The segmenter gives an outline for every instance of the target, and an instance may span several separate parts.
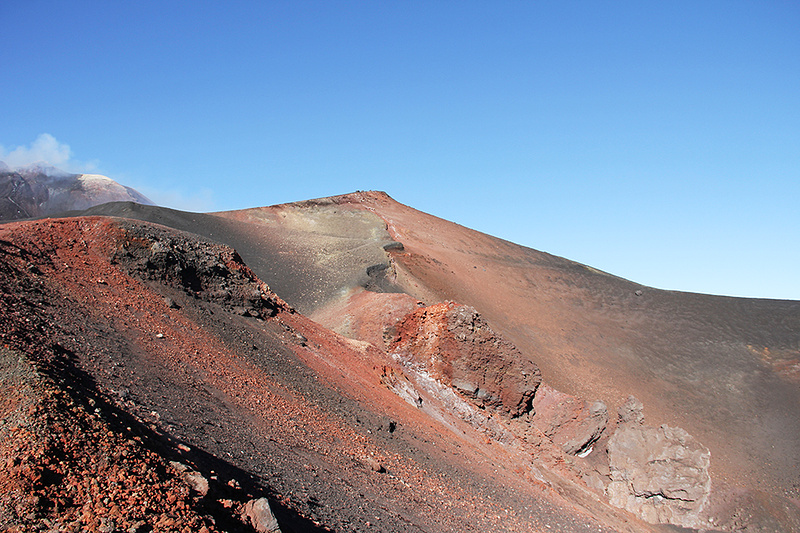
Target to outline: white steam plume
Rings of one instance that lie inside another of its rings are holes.
[[[13,169],[24,167],[36,164],[55,167],[65,171],[79,173],[87,172],[96,168],[96,164],[80,162],[73,159],[72,152],[68,144],[61,143],[54,137],[47,133],[42,133],[28,146],[18,146],[12,150],[8,151],[0,144],[0,159]]]

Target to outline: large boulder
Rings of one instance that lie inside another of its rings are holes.
[[[611,481],[607,489],[611,505],[628,510],[650,523],[669,523],[685,527],[699,527],[703,525],[700,516],[707,506],[712,482],[709,475],[710,451],[683,429],[663,425],[657,428],[645,425],[640,402],[631,396],[619,411],[619,426],[608,442],[608,452]]]
[[[533,402],[534,415],[531,423],[561,448],[566,453],[572,455],[588,453],[592,445],[601,435],[605,429],[608,421],[608,415],[606,405],[601,401],[592,402],[563,393],[543,384],[538,390]]]
[[[537,366],[526,358],[515,346],[495,333],[474,308],[449,302],[445,302],[428,307],[421,308],[407,315],[397,326],[397,333],[389,351],[397,357],[411,359],[423,370],[439,381],[454,388],[459,393],[480,407],[494,410],[510,418],[516,418],[531,411],[533,398],[541,381],[541,374]]]

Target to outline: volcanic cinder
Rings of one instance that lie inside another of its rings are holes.
[[[187,531],[677,531],[683,528],[728,531],[800,531],[800,302],[732,298],[654,290],[564,259],[491,237],[403,206],[381,192],[359,192],[342,196],[233,212],[197,214],[126,202],[98,205],[68,218],[10,222],[0,226],[0,386],[0,530]]]

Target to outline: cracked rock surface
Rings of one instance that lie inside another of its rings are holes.
[[[663,425],[657,428],[645,425],[640,402],[631,396],[620,409],[620,425],[609,441],[608,448],[609,463],[612,480],[607,490],[611,505],[626,509],[651,523],[670,523],[687,527],[700,527],[702,514],[708,502],[711,486],[709,474],[710,451],[683,429]]]

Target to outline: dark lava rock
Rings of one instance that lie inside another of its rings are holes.
[[[228,246],[203,241],[191,234],[167,230],[153,225],[122,221],[119,227],[126,233],[120,242],[124,243],[114,256],[115,260],[132,275],[145,280],[155,281],[183,291],[196,298],[215,303],[237,314],[264,319],[273,316],[281,309],[289,309],[288,305],[282,300],[246,266],[237,252]]]

